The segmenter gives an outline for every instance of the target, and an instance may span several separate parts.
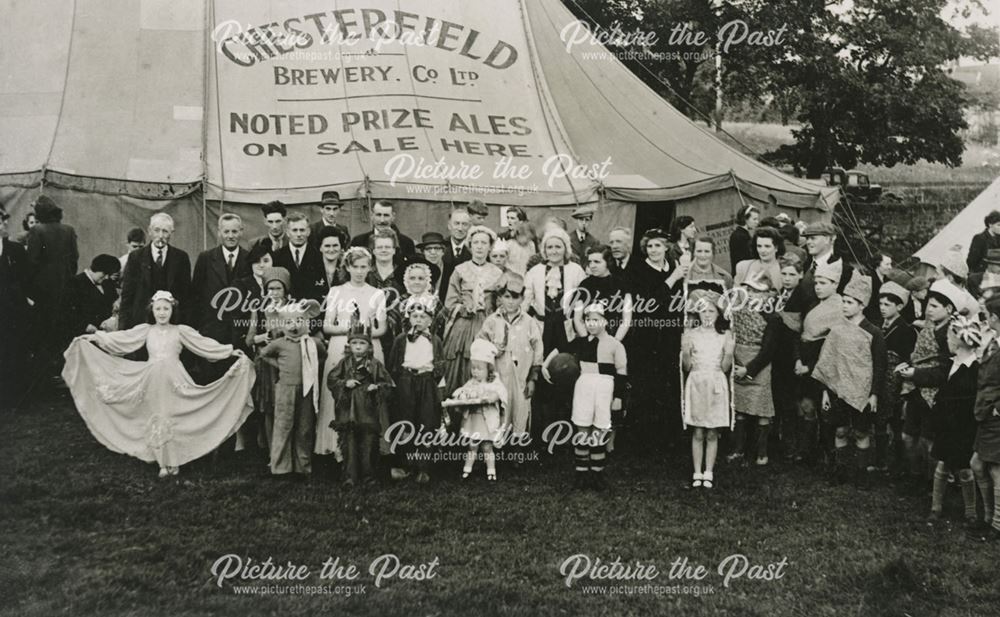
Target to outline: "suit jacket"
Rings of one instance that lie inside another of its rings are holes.
[[[319,233],[327,226],[322,219],[310,225],[309,243],[319,248]],[[334,226],[338,232],[341,238],[341,246],[344,250],[351,245],[351,237],[347,227],[340,224],[335,224]]]
[[[290,245],[286,245],[274,255],[274,266],[287,269],[291,276],[291,287],[290,294],[295,300],[314,299],[322,303],[328,288],[326,284],[322,256],[317,248],[307,243],[305,247],[300,266],[295,265]]]
[[[869,320],[872,324],[880,325],[882,321],[881,313],[879,309],[879,295],[881,287],[884,281],[880,280],[876,273],[872,273],[871,277],[872,289],[870,300],[868,304],[863,311],[865,318]]]
[[[987,229],[973,236],[967,258],[967,263],[970,273],[985,272],[985,265],[983,261],[988,250],[1000,248],[1000,237],[992,236]]]
[[[161,289],[171,292],[181,304],[183,318],[188,302],[188,293],[191,281],[191,269],[189,257],[185,251],[169,245],[163,265],[165,284],[159,286],[154,284],[154,268],[152,246],[148,245],[130,253],[122,278],[121,305],[119,315],[119,329],[127,329],[146,322],[148,315],[148,304],[154,293]],[[188,319],[182,319],[186,323],[190,323]]]
[[[111,316],[114,302],[118,298],[113,286],[102,284],[100,290],[84,271],[75,276],[67,283],[61,309],[65,315],[64,328],[64,338],[67,343],[73,338],[85,333],[88,325],[99,327],[102,322]]]
[[[39,223],[29,230],[27,242],[27,256],[33,270],[29,296],[38,301],[55,304],[62,296],[66,282],[76,274],[79,256],[76,232],[71,226],[60,223]]]
[[[755,258],[753,249],[751,246],[751,234],[745,227],[737,226],[729,237],[729,247],[731,267],[731,271],[735,276],[736,265],[741,261]]]
[[[813,259],[810,255],[804,265],[804,273],[798,287],[800,291],[798,298],[801,302],[794,303],[790,302],[786,310],[790,312],[796,312],[804,315],[819,303],[815,293]],[[837,293],[842,293],[846,285],[851,279],[853,272],[853,268],[843,257],[833,254],[832,262],[841,261],[843,264],[841,277],[837,287]]]
[[[219,318],[219,308],[235,301],[230,298],[238,298],[237,280],[251,274],[247,251],[239,247],[232,274],[228,273],[226,261],[222,246],[220,245],[199,254],[194,269],[190,290],[191,324],[202,334],[210,337],[223,344],[233,344],[233,319],[238,316],[239,309],[228,310]],[[233,290],[230,294],[222,293],[227,289]]]
[[[235,281],[234,285],[240,294],[241,305],[253,301],[256,306],[260,306],[259,301],[263,299],[266,293],[252,273]],[[233,344],[249,353],[250,349],[246,342],[246,336],[248,332],[252,311],[243,311],[242,307],[233,312],[232,327]]]
[[[909,361],[915,346],[917,335],[916,329],[899,315],[894,321],[888,330],[884,330],[884,335],[886,347],[888,352],[894,352],[901,361]]]
[[[578,232],[574,230],[569,233],[571,241],[571,247],[573,252],[577,257],[580,264],[584,265],[587,263],[586,252],[592,248],[601,244],[598,239],[588,232],[586,232],[583,242],[579,241]]]
[[[449,237],[445,239],[445,249],[442,261],[443,267],[438,294],[443,304],[447,292],[450,279],[455,267],[459,264],[471,259],[471,254],[468,248],[467,243],[463,245],[457,257],[455,255],[452,246],[452,239]]]
[[[288,243],[287,234],[278,239],[280,245],[276,246],[274,240],[267,234],[264,235],[255,238],[250,242],[249,246],[251,250],[257,246],[266,243],[272,253],[277,251]]]
[[[30,280],[30,266],[26,250],[22,245],[5,239],[0,239],[3,245],[3,249],[0,255],[0,332],[9,333],[25,333],[22,327],[26,322],[30,310],[27,301],[27,291]],[[3,341],[9,340],[5,334]]]
[[[411,238],[402,234],[396,226],[392,224],[392,229],[397,235],[399,247],[399,253],[397,257],[407,259],[416,254],[415,244]],[[358,246],[368,248],[371,238],[374,233],[374,229],[355,237],[351,242],[351,246]]]

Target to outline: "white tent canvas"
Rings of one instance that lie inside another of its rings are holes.
[[[914,254],[921,262],[936,266],[940,264],[941,258],[949,251],[958,248],[963,255],[967,254],[973,236],[983,230],[984,226],[983,220],[990,211],[995,209],[1000,210],[1000,176],[990,186],[981,193],[929,241]]]

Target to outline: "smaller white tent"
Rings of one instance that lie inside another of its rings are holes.
[[[955,250],[957,246],[963,255],[967,256],[972,238],[976,234],[980,233],[984,228],[984,218],[992,210],[1000,210],[1000,176],[989,187],[982,192],[929,241],[914,254],[922,262],[935,266],[939,265],[942,257],[950,250]]]

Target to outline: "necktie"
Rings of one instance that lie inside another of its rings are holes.
[[[295,261],[296,267],[299,267],[301,263],[301,248],[297,248],[294,250],[295,254]]]
[[[164,263],[164,252],[162,249],[157,251],[157,255],[156,262],[159,267],[162,267]]]
[[[316,384],[319,367],[318,362],[318,354],[316,343],[308,336],[304,336],[299,340],[303,372],[302,377],[303,397],[311,392],[314,405],[314,409],[318,410],[319,400],[319,389]]]
[[[230,253],[228,257],[227,266],[227,279],[231,280],[234,273],[235,263],[235,253]]]

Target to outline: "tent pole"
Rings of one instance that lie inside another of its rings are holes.
[[[736,191],[740,199],[742,208],[746,208],[748,205],[741,190],[740,189],[735,175],[732,169],[729,170],[729,175],[733,185],[733,187]]]
[[[210,97],[209,99],[210,83],[209,72],[210,50],[215,48],[211,43],[212,35],[212,26],[214,14],[214,1],[205,4],[205,37],[204,42],[203,89],[202,136],[202,189],[201,210],[203,222],[202,228],[203,234],[203,250],[207,250],[207,225],[207,197],[208,163],[207,157],[208,139],[208,122],[207,113],[209,109]]]

